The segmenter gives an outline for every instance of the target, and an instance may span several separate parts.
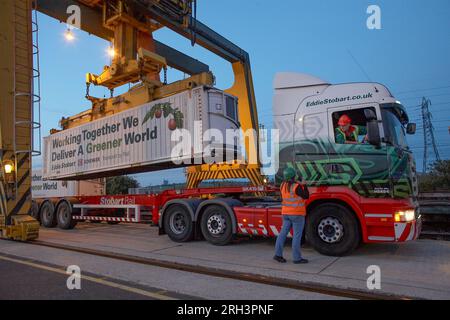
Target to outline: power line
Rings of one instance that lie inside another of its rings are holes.
[[[450,104],[450,101],[443,101],[445,102],[441,102],[432,104],[432,106],[440,105],[449,104]],[[420,108],[422,107],[421,103],[420,105],[410,106],[405,106],[408,108]]]
[[[446,120],[434,120],[433,123],[437,123],[448,122],[450,123],[450,119]],[[417,118],[417,119],[414,120],[421,120]]]
[[[413,147],[415,148],[410,148],[410,150],[414,151],[419,152],[419,149],[422,154],[425,147]],[[445,151],[450,151],[450,146],[444,146],[443,148],[442,146],[442,150],[444,150],[444,154],[447,152]]]
[[[396,94],[399,95],[406,93],[418,92],[429,91],[437,90],[442,89],[450,88],[450,85],[446,86],[438,87],[436,87],[424,89],[418,89],[405,91],[399,92]]]
[[[434,97],[449,96],[450,94],[450,93],[446,93],[444,94],[428,95],[428,97]],[[409,100],[416,99],[420,99],[423,97],[414,96],[416,97],[406,97],[400,99],[402,100]]]
[[[349,54],[352,58],[355,63],[363,73],[365,75],[369,82],[373,82],[372,81],[370,77],[366,71],[362,66],[351,52],[349,49],[347,50]]]

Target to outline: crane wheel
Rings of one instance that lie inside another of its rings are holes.
[[[175,204],[170,206],[167,210],[164,215],[164,225],[165,231],[171,240],[175,242],[186,242],[192,240],[194,235],[194,231],[193,222],[190,214],[186,207],[182,205]]]
[[[308,219],[306,227],[306,240],[312,245],[315,250],[324,255],[331,256],[342,256],[347,255],[354,251],[360,243],[361,239],[358,221],[352,211],[341,205],[333,203],[326,203],[318,206],[311,211],[308,215]]]
[[[40,219],[42,226],[46,227],[47,228],[52,228],[56,226],[57,224],[55,212],[55,209],[53,203],[49,201],[46,201],[42,203],[40,210]]]
[[[225,208],[219,205],[211,205],[206,208],[202,215],[201,220],[201,227],[202,233],[205,239],[210,243],[214,245],[221,246],[227,245],[232,241],[233,237],[232,222],[231,218],[229,214]]]
[[[73,229],[76,225],[77,221],[72,218],[72,208],[71,206],[68,202],[64,201],[58,205],[56,212],[57,223],[58,227],[62,229],[67,230]]]

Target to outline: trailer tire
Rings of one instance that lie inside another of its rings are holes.
[[[44,201],[41,206],[40,211],[40,218],[42,226],[46,227],[47,228],[54,228],[57,224],[55,212],[55,209],[53,203],[49,201]]]
[[[202,215],[201,220],[201,227],[202,233],[205,239],[211,244],[219,246],[223,246],[229,244],[232,240],[234,236],[233,231],[232,225],[232,221],[230,215],[226,209],[222,206],[218,205],[209,205],[205,210]]]
[[[315,250],[324,255],[331,256],[342,256],[350,254],[357,248],[361,241],[359,225],[358,221],[352,211],[342,205],[331,203],[326,204],[322,204],[313,209],[309,214],[306,229],[306,237],[308,242],[312,245]]]
[[[192,218],[189,212],[186,207],[182,205],[175,204],[170,206],[169,206],[164,215],[164,227],[167,234],[172,241],[177,242],[187,242],[193,239],[194,234],[194,230]]]
[[[62,229],[67,230],[73,229],[76,225],[77,221],[73,219],[72,214],[72,206],[66,201],[62,201],[57,207],[56,214],[58,227]]]
[[[39,204],[37,202],[33,200],[31,205],[30,212],[30,216],[37,220],[38,221],[40,221]]]

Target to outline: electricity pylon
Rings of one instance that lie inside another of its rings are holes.
[[[423,169],[423,172],[426,173],[428,168],[428,158],[429,148],[432,148],[437,161],[440,161],[440,157],[438,149],[436,143],[434,135],[434,128],[432,122],[432,115],[429,109],[430,104],[431,106],[431,101],[423,96],[422,105],[422,119],[423,123],[424,141]]]

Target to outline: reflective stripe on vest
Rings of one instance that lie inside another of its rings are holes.
[[[352,135],[355,142],[358,142],[358,128],[353,126],[352,126],[350,127],[354,129],[354,131],[350,133],[352,134]],[[346,133],[345,133],[339,128],[336,129],[344,136],[345,141],[348,141]]]
[[[282,197],[282,215],[306,215],[305,204],[304,199],[299,196],[295,193],[296,189],[301,186],[297,182],[291,185],[289,190],[289,184],[284,181],[281,185],[280,189]]]

